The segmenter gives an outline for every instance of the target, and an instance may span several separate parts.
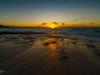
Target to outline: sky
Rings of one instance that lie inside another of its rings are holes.
[[[7,25],[23,26],[27,26],[30,25],[28,26],[36,25],[46,22],[63,22],[68,24],[73,23],[88,23],[92,22],[96,23],[100,23],[100,14],[99,16],[100,12],[100,0],[0,0],[0,24]]]

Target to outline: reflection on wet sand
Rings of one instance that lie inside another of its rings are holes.
[[[48,53],[50,61],[52,64],[57,64],[59,62],[58,55],[59,57],[58,53],[57,44],[51,43],[48,45]]]
[[[50,60],[52,64],[55,64],[60,63],[61,60],[60,59],[68,58],[67,53],[65,53],[63,47],[61,47],[65,45],[63,45],[64,43],[64,41],[60,39],[54,38],[49,38],[49,40],[43,44],[45,45],[43,46],[47,46],[48,48],[48,55]],[[62,41],[59,41],[60,40]],[[61,44],[61,42],[62,42],[62,43]]]

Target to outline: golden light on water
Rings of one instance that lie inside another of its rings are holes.
[[[48,46],[49,59],[52,65],[53,64],[58,64],[59,62],[59,51],[58,53],[59,49],[58,51],[58,46],[56,42],[57,42],[57,39],[53,38],[49,40],[50,44]]]
[[[57,48],[57,44],[49,44],[48,46],[50,50],[55,50]]]

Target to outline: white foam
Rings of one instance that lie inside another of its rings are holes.
[[[0,69],[0,74],[4,73],[5,71]]]

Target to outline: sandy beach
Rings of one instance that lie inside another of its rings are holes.
[[[98,41],[93,41],[88,39],[78,38],[70,36],[54,34],[43,35],[29,34],[4,34],[0,35],[0,74],[3,75],[100,75],[100,42]]]

